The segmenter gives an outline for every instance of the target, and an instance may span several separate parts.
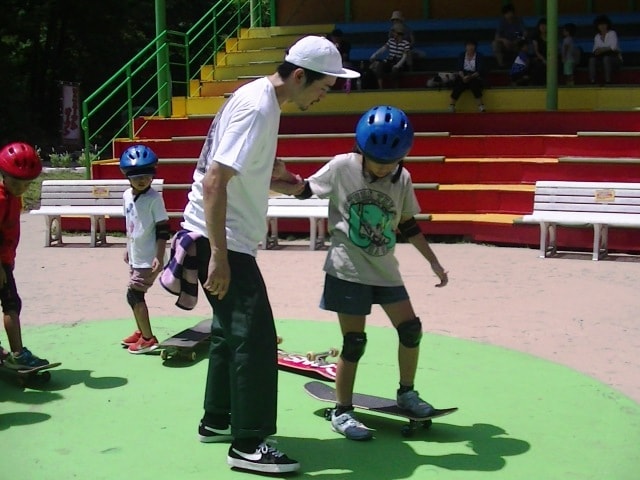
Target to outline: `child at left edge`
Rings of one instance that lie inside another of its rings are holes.
[[[45,359],[39,358],[23,345],[22,340],[20,317],[22,302],[18,293],[13,272],[15,267],[16,253],[20,238],[20,216],[22,208],[21,197],[30,185],[40,174],[42,170],[41,161],[35,149],[26,143],[16,142],[7,145],[0,150],[0,219],[0,302],[2,306],[4,327],[7,335],[11,352],[7,352],[0,345],[0,364],[17,370],[44,366],[50,363]]]
[[[132,145],[121,156],[119,163],[121,171],[129,180],[131,187],[124,192],[123,199],[127,238],[127,247],[124,260],[130,267],[130,277],[126,295],[127,301],[132,309],[136,323],[136,330],[121,342],[133,354],[147,353],[158,348],[158,342],[152,331],[145,297],[146,293],[162,270],[166,243],[170,236],[168,217],[162,195],[151,187],[158,162],[158,157],[151,149],[143,145]]]

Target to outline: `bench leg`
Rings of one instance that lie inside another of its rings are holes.
[[[608,225],[596,224],[593,225],[594,231],[594,242],[593,247],[592,260],[596,261],[603,257],[607,255],[608,251]]]
[[[104,216],[96,215],[98,216],[91,216],[90,219],[91,224],[90,233],[90,246],[95,247],[98,245],[106,245],[106,222]]]
[[[317,234],[316,249],[318,248],[322,248],[324,247],[325,239],[325,221],[323,218],[319,218],[318,220],[317,218]]]
[[[62,244],[62,239],[61,216],[50,216],[46,215],[45,218],[45,223],[46,227],[45,232],[45,247],[50,247],[53,243]]]
[[[557,250],[556,239],[556,225],[552,223],[540,222],[540,249],[539,258],[546,258],[550,254],[555,254]]]
[[[316,219],[314,218],[309,218],[310,226],[310,250],[315,250],[316,248],[317,234],[317,228]]]
[[[267,218],[267,232],[263,242],[262,249],[267,249],[279,246],[278,245],[278,229],[277,218]]]

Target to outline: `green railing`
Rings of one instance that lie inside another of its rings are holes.
[[[97,90],[82,102],[82,127],[84,135],[84,160],[89,176],[92,159],[112,158],[112,152],[108,152],[116,138],[135,138],[144,124],[144,120],[133,122],[146,116],[170,116],[172,96],[187,96],[197,93],[190,91],[191,81],[199,78],[201,66],[215,64],[217,53],[222,50],[229,38],[239,36],[241,28],[263,25],[264,11],[268,3],[261,1],[238,0],[234,1],[220,0],[186,32],[167,30],[163,31],[121,68]]]

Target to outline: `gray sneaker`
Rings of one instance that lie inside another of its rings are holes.
[[[420,398],[418,391],[413,390],[397,395],[397,406],[407,411],[411,414],[420,418],[430,416],[435,409],[431,405]]]
[[[356,419],[353,411],[348,411],[336,417],[334,409],[331,416],[331,424],[334,431],[343,435],[347,438],[353,440],[367,440],[371,439],[373,435],[372,430],[366,427],[366,426]]]

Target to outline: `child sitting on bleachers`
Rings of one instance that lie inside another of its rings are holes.
[[[529,46],[527,41],[523,39],[518,41],[518,52],[516,58],[515,58],[510,70],[510,77],[513,85],[527,85],[530,79],[529,74],[530,61],[529,56]]]

